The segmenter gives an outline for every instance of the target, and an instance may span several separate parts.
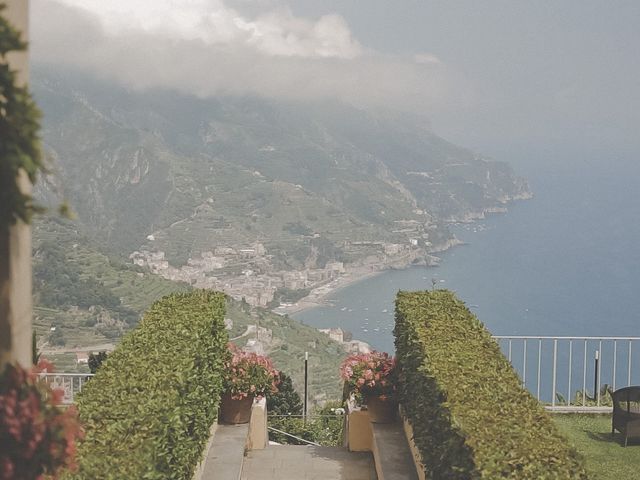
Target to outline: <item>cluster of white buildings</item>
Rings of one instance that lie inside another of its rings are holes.
[[[174,281],[187,283],[197,288],[214,289],[223,291],[237,300],[244,300],[252,306],[266,307],[273,301],[277,290],[281,288],[292,290],[310,289],[336,279],[346,271],[342,262],[329,262],[323,269],[306,269],[302,271],[269,271],[269,263],[266,257],[266,249],[262,244],[256,243],[250,247],[244,248],[220,247],[201,253],[197,258],[189,258],[186,265],[175,267],[169,264],[163,251],[142,250],[133,252],[129,257],[135,265],[148,268],[153,273]],[[240,266],[241,274],[237,273]]]

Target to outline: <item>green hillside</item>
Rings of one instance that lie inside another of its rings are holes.
[[[35,65],[31,85],[43,114],[43,145],[55,172],[37,186],[38,196],[51,203],[62,193],[78,216],[75,222],[44,218],[34,227],[34,277],[37,331],[42,349],[59,352],[89,345],[103,346],[116,342],[154,300],[173,291],[199,287],[222,289],[255,305],[277,305],[280,297],[295,299],[345,273],[430,262],[428,253],[450,245],[449,222],[468,221],[528,195],[527,185],[506,164],[484,159],[433,134],[424,119],[387,112],[366,111],[338,102],[298,103],[242,97],[199,98],[164,90],[134,91],[71,71]],[[340,346],[312,328],[230,299],[229,316],[237,343],[269,353],[300,387],[304,352],[310,351],[312,391],[339,395],[338,368],[343,354]],[[75,368],[72,355],[64,354],[65,367]]]
[[[42,219],[35,223],[34,268],[34,291],[35,307],[34,324],[39,346],[46,356],[54,360],[60,371],[78,371],[73,350],[81,347],[94,346],[98,349],[117,343],[122,336],[137,324],[138,318],[154,301],[172,292],[189,290],[189,286],[168,281],[141,268],[118,261],[96,250],[89,240],[77,234],[71,221],[54,219]],[[341,346],[315,329],[288,318],[229,299],[226,316],[233,324],[229,334],[240,347],[256,338],[255,331],[243,336],[250,324],[269,330],[271,338],[261,340],[265,352],[272,357],[276,367],[290,374],[297,389],[302,390],[304,351],[310,353],[310,398],[325,392],[330,399],[340,396],[339,366],[344,355]]]
[[[313,250],[309,237],[320,236],[335,247],[333,257],[338,258],[344,241],[379,241],[406,244],[410,239],[396,227],[397,220],[413,221],[420,225],[425,241],[434,244],[450,236],[443,222],[469,218],[527,194],[526,184],[505,164],[482,159],[471,152],[444,141],[415,120],[397,115],[367,112],[340,103],[300,104],[245,98],[200,99],[166,91],[134,92],[78,74],[35,68],[32,87],[44,114],[44,146],[59,170],[60,184],[78,214],[82,232],[111,252],[123,256],[142,247],[164,251],[171,264],[178,266],[215,246],[263,241],[278,265],[295,269]],[[156,238],[152,245],[146,239],[151,233]]]

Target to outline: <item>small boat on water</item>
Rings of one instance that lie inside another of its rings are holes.
[[[387,313],[388,311],[388,309],[384,309],[383,308],[382,313]]]

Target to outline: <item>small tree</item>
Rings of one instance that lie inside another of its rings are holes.
[[[38,353],[37,344],[37,339],[36,332],[32,330],[32,363],[33,365],[37,365],[41,357],[41,353],[39,351]]]
[[[301,415],[303,408],[302,402],[300,396],[293,387],[291,378],[283,372],[279,372],[279,380],[278,391],[274,393],[269,392],[266,394],[267,404],[267,413],[273,415]]]
[[[96,354],[90,353],[88,360],[88,364],[91,374],[95,374],[102,364],[107,358],[107,354],[106,351],[101,351]]]
[[[62,331],[59,327],[55,327],[55,330],[50,333],[49,338],[49,344],[52,346],[65,346],[66,344],[66,340]]]

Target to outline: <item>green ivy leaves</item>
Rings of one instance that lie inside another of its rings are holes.
[[[26,44],[21,41],[19,32],[12,27],[2,15],[5,5],[0,2],[0,140],[0,212],[0,229],[5,229],[19,220],[29,223],[33,214],[42,211],[42,208],[35,204],[30,192],[20,186],[19,177],[24,174],[32,184],[36,180],[38,173],[44,169],[38,133],[40,128],[40,113],[36,107],[27,88],[17,85],[16,72],[9,67],[7,53],[26,50]]]

